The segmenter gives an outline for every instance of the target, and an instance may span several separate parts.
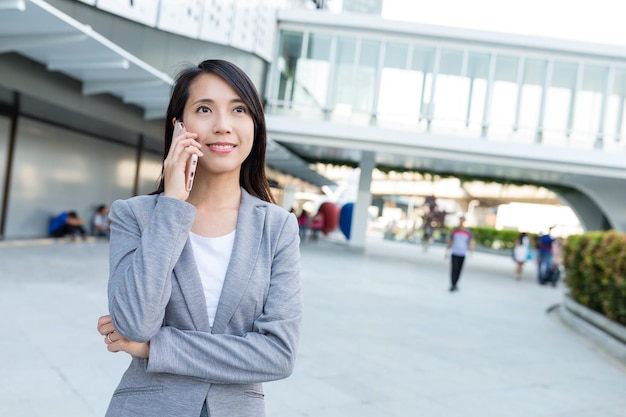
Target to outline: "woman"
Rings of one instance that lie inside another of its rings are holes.
[[[288,377],[293,369],[298,343],[302,309],[298,226],[296,217],[274,204],[265,174],[266,131],[261,102],[252,82],[238,67],[226,61],[207,60],[194,67],[183,70],[177,78],[167,112],[162,177],[156,194],[115,201],[111,208],[110,275],[108,289],[110,315],[99,318],[98,327],[110,352],[124,351],[132,355],[132,360],[109,404],[107,416],[264,416],[262,382]],[[186,191],[185,166],[192,153],[199,156],[193,189]],[[185,128],[179,136],[172,138],[174,123],[184,121]]]
[[[530,247],[530,243],[529,238],[525,232],[522,232],[516,237],[513,252],[513,258],[516,264],[515,273],[515,279],[520,280],[522,275],[524,263],[528,260],[528,258]]]

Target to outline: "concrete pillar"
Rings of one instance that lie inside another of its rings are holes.
[[[367,227],[368,209],[371,204],[371,194],[370,190],[372,173],[375,166],[375,152],[362,152],[360,167],[360,175],[356,201],[353,208],[349,245],[352,250],[359,252],[365,252],[365,247]]]
[[[292,185],[286,184],[283,190],[283,196],[281,205],[285,210],[290,211],[294,206],[296,200],[295,196],[296,192],[296,187]]]
[[[559,192],[558,196],[563,201],[572,209],[577,216],[582,226],[585,231],[603,230],[605,228],[606,218],[597,204],[586,195],[579,191],[575,190],[567,192]]]
[[[624,203],[626,200],[626,180],[622,179],[594,178],[581,178],[576,185],[576,188],[583,193],[585,197],[578,197],[583,202],[586,197],[598,208],[594,210],[592,206],[585,211],[581,211],[582,204],[574,199],[570,196],[565,197],[568,202],[573,202],[571,206],[578,216],[586,230],[595,230],[614,229],[621,232],[626,232],[626,210],[624,210]]]

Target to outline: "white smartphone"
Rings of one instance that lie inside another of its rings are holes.
[[[185,185],[186,191],[191,191],[197,165],[198,155],[193,154],[187,162],[185,170]],[[177,121],[174,126],[173,137],[174,138],[180,135],[181,132],[184,127],[183,121]]]

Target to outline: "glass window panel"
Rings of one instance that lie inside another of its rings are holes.
[[[346,64],[353,65],[354,63],[356,47],[356,38],[341,37],[337,37],[337,43],[336,62],[339,64]]]
[[[624,101],[619,95],[611,94],[608,99],[607,103],[607,107],[603,138],[605,147],[607,147],[611,144],[619,140],[619,121],[620,103]]]
[[[406,69],[406,64],[408,52],[408,45],[403,43],[387,42],[385,50],[385,56],[384,67],[391,68]]]
[[[605,131],[615,142],[619,142],[626,136],[624,112],[626,107],[625,105],[626,89],[626,69],[620,68],[616,68],[612,93],[610,99],[608,112],[612,115],[608,119],[605,126]]]
[[[480,53],[470,52],[468,58],[468,76],[471,78],[477,78],[488,79],[489,75],[490,55],[485,53]]]
[[[329,101],[329,105],[331,109],[331,120],[337,121],[350,119],[352,112],[354,97],[354,92],[356,87],[355,80],[355,65],[354,65],[356,46],[356,38],[338,37],[336,49],[335,70],[331,80],[332,86]]]
[[[431,124],[431,130],[434,132],[452,132],[457,131],[462,128],[465,120],[469,94],[469,79],[465,77],[461,77],[463,58],[463,51],[459,50],[448,50],[444,49],[441,53],[441,59],[436,81],[432,111],[433,118]]]
[[[534,85],[543,86],[547,64],[546,60],[531,59],[527,59],[526,62],[524,72],[524,81],[523,81],[525,85]]]
[[[426,121],[428,110],[428,103],[430,100],[430,94],[433,77],[432,78],[432,73],[434,65],[435,48],[418,45],[413,47],[413,52],[412,61],[410,67],[412,71],[419,80],[420,84],[416,91],[418,102],[419,111],[418,122],[422,128],[426,128]]]
[[[626,95],[626,69],[622,68],[617,68],[615,71],[615,75],[613,83],[613,89],[612,93],[616,95]]]
[[[578,65],[574,63],[555,62],[553,68],[553,72],[552,76],[551,85],[555,87],[571,89],[575,88]]]
[[[589,65],[585,65],[583,69],[583,74],[582,85],[576,99],[571,140],[572,143],[594,144],[598,129],[606,79],[608,68],[599,66]]]
[[[306,59],[300,59],[297,64],[294,83],[291,87],[292,92],[291,97],[294,105],[293,109],[301,115],[305,117],[319,118],[326,113],[327,105],[326,101],[330,76],[330,51],[331,35],[310,33],[308,38]]]
[[[612,89],[609,93],[605,118],[603,136],[605,149],[610,149],[621,148],[620,140],[622,136],[621,132],[623,123],[624,89],[626,85],[626,69],[620,68],[616,68],[614,72],[612,83]]]
[[[276,66],[277,70],[274,76],[274,86],[271,99],[281,101],[291,102],[293,99],[294,85],[297,64],[302,50],[303,32],[281,31],[280,35]]]
[[[489,77],[490,55],[485,53],[480,53],[470,52],[468,56],[468,63],[467,74],[469,78],[469,103],[466,116],[466,123],[468,127],[472,127],[474,131],[479,130],[482,125],[486,95],[486,89]]]
[[[432,124],[433,132],[447,132],[456,131],[462,128],[465,122],[469,93],[469,78],[453,75],[439,74],[436,81],[434,104],[434,114]]]
[[[392,126],[413,124],[417,121],[419,109],[419,100],[411,94],[407,94],[407,89],[414,85],[416,81],[416,77],[406,67],[408,48],[407,44],[388,42],[385,46],[385,57],[380,82],[378,94],[378,103],[376,104],[377,126]]]
[[[443,49],[441,55],[441,59],[439,71],[440,74],[457,75],[461,75],[462,69],[463,55],[463,51],[459,50],[449,50]]]
[[[487,80],[485,79],[477,78],[472,81],[470,86],[471,90],[469,116],[466,121],[468,130],[468,134],[475,133],[480,136],[481,131],[484,111],[487,88]],[[493,120],[493,112],[491,117]]]
[[[423,73],[432,72],[435,49],[427,47],[421,46],[415,46],[413,49],[413,56],[412,58],[411,69],[418,71]]]
[[[585,65],[583,73],[582,89],[585,90],[602,93],[604,92],[605,85],[608,72],[608,67],[591,65]]]
[[[576,82],[577,64],[560,62],[555,62],[553,66],[553,71],[549,88],[546,97],[546,104],[545,108],[543,142],[551,144],[562,144],[566,142],[566,136],[568,125],[568,121]]]
[[[379,57],[380,53],[380,41],[374,40],[362,39],[361,44],[359,62],[359,67],[371,67],[378,68]]]
[[[361,41],[360,54],[358,59],[359,65],[357,69],[356,80],[358,87],[355,92],[354,111],[359,113],[359,117],[370,117],[373,110],[379,59],[380,51],[381,41],[364,39]]]
[[[329,61],[330,55],[331,35],[319,34],[311,33],[309,37],[307,52],[307,58],[314,60]]]
[[[377,122],[378,126],[416,126],[419,117],[420,103],[420,97],[423,76],[418,72],[392,68],[385,68],[382,73],[381,78],[377,111]]]
[[[488,132],[501,134],[504,133],[510,133],[515,123],[516,106],[517,102],[518,88],[517,84],[513,82],[507,81],[496,80],[492,88],[492,101],[490,109],[490,128]],[[490,133],[489,137],[493,136]]]
[[[490,124],[488,132],[488,137],[493,138],[497,137],[501,138],[510,134],[515,124],[516,110],[519,90],[518,85],[519,57],[509,56],[496,56],[496,62],[490,109]]]
[[[547,64],[547,60],[527,59],[525,65],[519,113],[519,129],[527,134],[531,132],[536,132],[538,126],[542,95],[545,78]]]
[[[507,56],[497,56],[496,59],[495,80],[508,82],[517,83],[519,62],[519,58],[515,57]]]

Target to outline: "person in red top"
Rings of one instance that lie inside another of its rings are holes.
[[[324,224],[324,217],[322,212],[318,211],[311,221],[311,226],[312,232],[310,240],[315,242],[317,241],[319,237],[319,233],[322,229]]]
[[[472,231],[464,227],[465,217],[459,217],[459,225],[457,228],[453,229],[448,240],[445,255],[444,255],[446,259],[451,253],[451,284],[450,291],[453,292],[458,290],[457,286],[465,258],[465,257],[469,251],[470,256],[474,249],[474,241]]]

